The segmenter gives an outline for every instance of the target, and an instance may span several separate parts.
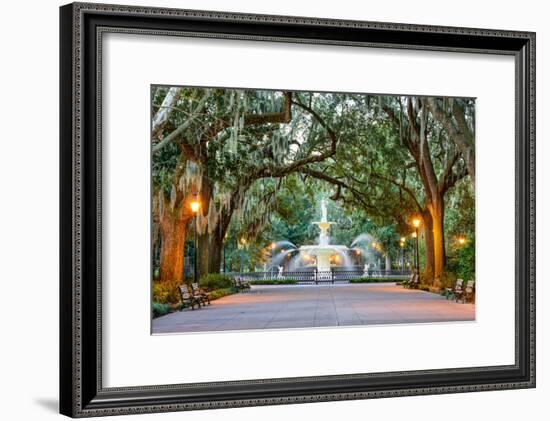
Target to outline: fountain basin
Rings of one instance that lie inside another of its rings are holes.
[[[313,245],[309,246],[302,246],[298,249],[301,256],[314,256],[316,262],[315,266],[319,272],[330,271],[332,265],[331,258],[335,255],[342,259],[342,264],[344,264],[347,257],[347,253],[349,252],[349,248],[344,245],[332,245],[320,246]]]

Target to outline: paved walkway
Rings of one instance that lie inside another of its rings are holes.
[[[471,304],[454,303],[436,294],[415,290],[410,290],[394,284],[352,284],[330,285],[252,286],[250,292],[235,294],[213,301],[211,305],[194,311],[185,310],[154,319],[152,323],[152,333],[163,333],[213,331],[334,326],[459,321],[471,321],[475,319],[475,306]]]

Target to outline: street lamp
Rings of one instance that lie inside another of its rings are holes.
[[[197,240],[197,218],[200,207],[200,202],[198,197],[198,193],[193,193],[193,199],[190,204],[191,210],[194,215],[194,283],[198,283],[198,264],[197,259],[198,261],[197,255],[198,255],[197,251],[198,247]]]
[[[239,242],[239,247],[241,251],[240,255],[241,259],[241,265],[240,272],[243,273],[244,271],[244,248],[246,247],[247,243],[246,238],[242,237]]]
[[[414,227],[415,227],[415,234],[416,242],[415,246],[416,250],[416,268],[417,276],[419,273],[419,241],[418,243],[419,232],[418,228],[419,228],[421,222],[419,218],[415,218],[412,222]]]
[[[458,238],[458,242],[460,246],[462,246],[466,243],[466,239],[463,237],[461,236]]]

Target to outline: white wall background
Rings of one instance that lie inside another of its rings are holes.
[[[1,142],[0,157],[0,274],[2,299],[0,306],[0,392],[2,397],[0,409],[3,419],[47,420],[57,418],[58,324],[58,13],[59,0],[3,3],[1,32],[0,101]],[[158,419],[180,419],[184,416],[189,420],[224,419],[228,420],[331,419],[338,418],[361,419],[454,420],[475,419],[489,413],[492,419],[511,420],[527,416],[535,420],[547,419],[550,408],[545,398],[550,392],[550,373],[544,358],[549,356],[545,346],[549,313],[542,307],[550,292],[543,283],[549,265],[544,263],[545,244],[550,232],[542,217],[550,204],[543,190],[550,180],[542,165],[550,159],[549,148],[543,145],[546,129],[543,118],[550,91],[544,80],[548,52],[547,41],[550,35],[547,23],[550,16],[544,9],[544,3],[533,0],[488,2],[466,0],[448,5],[440,1],[419,0],[414,2],[403,0],[371,3],[343,0],[336,2],[323,0],[260,2],[249,0],[213,0],[129,1],[121,3],[187,8],[325,17],[537,31],[538,201],[538,288],[537,301],[538,389],[530,390],[340,402],[154,415]],[[150,414],[138,419],[153,419]]]

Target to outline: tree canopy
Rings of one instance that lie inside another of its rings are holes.
[[[329,199],[329,214],[336,223],[331,234],[335,243],[350,245],[358,235],[368,233],[378,244],[377,253],[385,257],[389,267],[400,257],[402,237],[410,238],[412,217],[421,218],[425,275],[429,282],[439,285],[446,271],[465,271],[452,260],[474,244],[475,205],[474,190],[475,153],[474,148],[475,102],[468,98],[428,98],[424,97],[202,88],[184,88],[157,86],[152,88],[152,113],[151,117],[153,204],[153,242],[160,280],[183,280],[185,243],[194,228],[190,201],[200,201],[197,223],[199,261],[201,273],[218,272],[222,266],[221,258],[224,245],[230,261],[246,262],[248,271],[261,266],[269,255],[266,250],[272,241],[286,240],[300,245],[313,243],[319,232],[310,224],[318,217],[320,197]],[[473,273],[473,258],[465,257],[460,263]],[[468,237],[467,247],[459,247],[452,239]]]

